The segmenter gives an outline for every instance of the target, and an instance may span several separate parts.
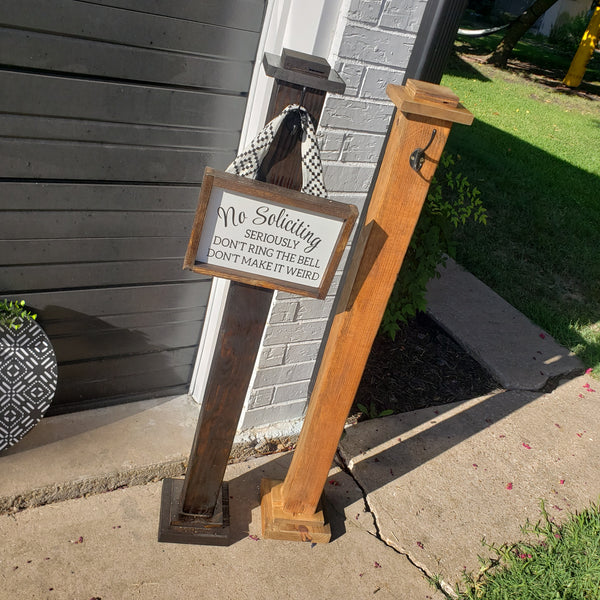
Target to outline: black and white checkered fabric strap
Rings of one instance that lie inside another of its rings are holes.
[[[301,191],[308,194],[327,198],[327,192],[324,185],[321,159],[315,131],[310,117],[305,108],[296,104],[287,106],[282,112],[265,126],[251,142],[236,158],[225,171],[245,177],[255,178],[262,162],[279,128],[288,114],[294,111],[299,111],[302,132],[302,142],[301,146],[303,183]]]

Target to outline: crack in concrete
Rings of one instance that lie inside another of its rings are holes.
[[[364,504],[364,511],[371,514],[373,523],[375,529],[375,533],[368,532],[387,547],[396,553],[406,558],[412,566],[418,570],[434,588],[441,592],[446,598],[451,599],[457,598],[451,587],[445,581],[438,577],[429,573],[427,569],[423,566],[414,561],[408,552],[398,548],[384,539],[382,535],[376,512],[371,507],[368,500],[368,492],[354,475],[347,463],[340,450],[338,449],[336,456],[340,467],[354,482],[361,491]],[[394,534],[394,536],[400,546],[400,542]]]

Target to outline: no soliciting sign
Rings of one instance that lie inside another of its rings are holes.
[[[254,285],[321,298],[325,297],[358,213],[355,206],[317,197],[208,168],[206,168],[193,230],[183,266],[193,271],[231,279]]]

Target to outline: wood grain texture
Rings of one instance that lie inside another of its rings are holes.
[[[319,507],[314,514],[303,517],[294,517],[283,511],[283,501],[281,493],[282,482],[276,480],[265,479],[261,480],[261,496],[262,534],[264,538],[285,541],[294,541],[314,543],[328,543],[331,538],[331,527],[325,521],[323,512]]]
[[[0,27],[0,54],[4,62],[14,66],[47,71],[54,70],[64,73],[115,79],[141,81],[160,84],[167,83],[174,87],[182,86],[225,91],[229,93],[246,93],[250,84],[254,57],[248,54],[246,59],[220,59],[210,56],[200,56],[182,52],[168,52],[151,48],[142,48],[73,37]]]
[[[28,290],[28,295],[32,292],[73,289],[84,287],[94,288],[119,285],[126,281],[128,285],[144,285],[181,282],[194,280],[193,274],[181,270],[181,259],[173,259],[150,261],[137,260],[133,261],[96,262],[57,264],[51,269],[45,265],[35,265],[3,267],[0,274],[0,288],[14,290]],[[205,282],[209,281],[208,276],[204,276]]]
[[[234,282],[230,285],[233,290],[228,295],[218,339],[191,453],[183,491],[183,512],[211,516],[220,491],[223,478],[259,347],[255,340],[260,340],[272,301],[272,291]]]
[[[186,212],[189,226],[197,204],[198,186],[170,185],[133,185],[121,184],[105,185],[101,183],[93,184],[77,184],[75,194],[72,184],[59,182],[20,182],[0,181],[0,210],[5,214],[14,210],[40,212],[56,210],[71,212],[83,211],[143,212],[176,213]],[[29,223],[33,214],[27,215]],[[3,229],[0,238],[5,235]]]
[[[137,0],[76,0],[76,1],[112,7],[116,7],[138,12],[164,16],[223,26],[228,26],[246,30],[259,32],[261,31],[265,0],[204,0],[200,3],[196,0],[179,0],[175,2],[171,0],[146,0],[142,3]]]
[[[413,100],[439,103],[455,107],[459,105],[459,98],[454,94],[450,88],[428,82],[408,79],[405,86],[406,90]]]
[[[365,222],[373,221],[385,236],[379,236],[377,252],[370,251],[368,243],[361,262],[367,261],[368,270],[359,265],[357,279],[359,285],[353,288],[354,301],[348,308],[340,306],[334,318],[300,438],[289,470],[283,486],[284,510],[295,515],[313,514],[319,501],[350,408],[357,390],[372,345],[415,227],[432,178],[452,125],[452,121],[412,114],[396,110],[379,174],[372,195]],[[437,133],[427,153],[427,158],[419,174],[409,167],[409,156],[415,148],[424,146],[431,137],[434,127]],[[405,94],[392,93],[392,99],[404,103]],[[441,108],[440,113],[447,114],[448,108]]]
[[[15,3],[0,3],[0,22],[6,26],[93,40],[144,48],[232,58],[254,58],[260,33],[231,27],[222,27],[185,19],[180,19],[121,8],[71,0],[54,0],[50,3],[43,0],[20,0]]]
[[[246,100],[244,96],[219,95],[204,91],[142,85],[136,82],[118,82],[68,77],[59,73],[51,75],[25,72],[7,71],[2,74],[2,93],[0,97],[0,110],[4,113],[19,115],[26,114],[52,118],[61,117],[72,119],[98,121],[108,123],[170,127],[183,127],[238,131],[240,127],[240,116],[245,112]]]
[[[431,93],[427,94],[427,98],[417,100],[412,93],[408,91],[405,87],[389,84],[386,90],[387,94],[394,103],[399,111],[411,116],[413,119],[419,116],[441,120],[451,123],[459,123],[469,125],[472,123],[474,117],[470,112],[459,103],[455,106],[452,96],[448,97],[448,102],[443,101],[447,96],[441,91],[438,99],[433,99]]]

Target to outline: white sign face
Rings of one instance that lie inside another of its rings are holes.
[[[200,273],[226,278],[252,285],[282,290],[319,298],[325,297],[359,211],[352,205],[312,196],[296,191],[218,171],[206,167],[192,233],[184,262],[184,268]]]
[[[248,274],[279,279],[292,283],[314,287],[320,287],[343,226],[343,219],[338,219],[252,197],[220,188],[213,188],[206,213],[196,260],[202,263],[241,270]]]

